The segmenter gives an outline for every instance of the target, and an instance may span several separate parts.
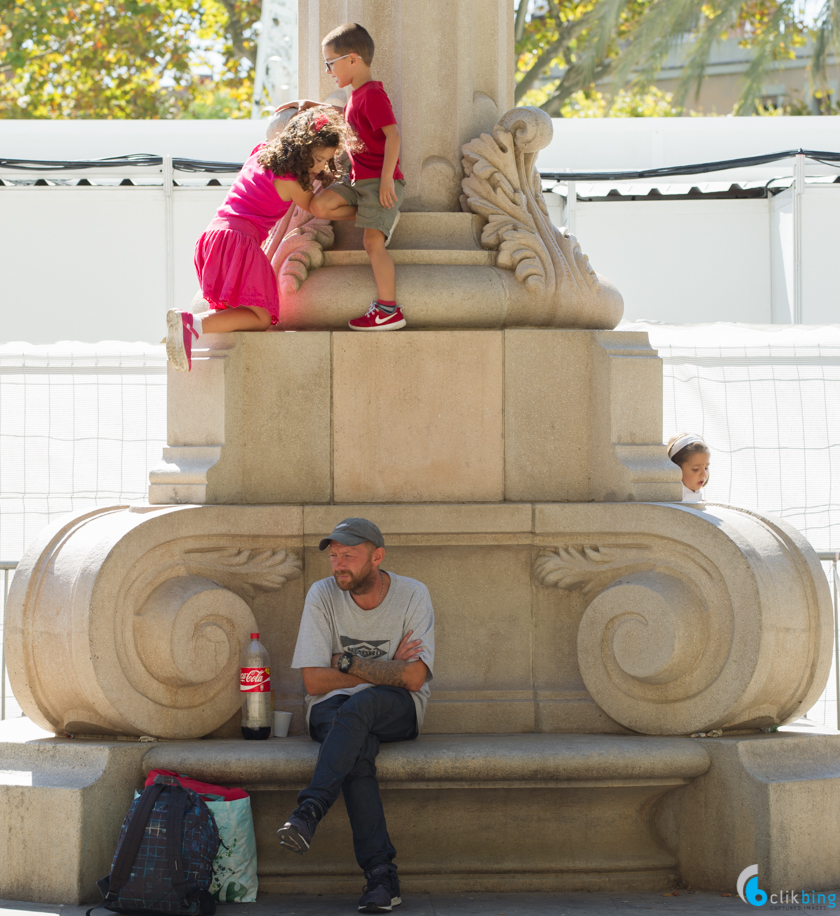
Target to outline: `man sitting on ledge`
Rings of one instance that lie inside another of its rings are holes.
[[[430,692],[434,653],[433,611],[427,587],[416,580],[383,571],[384,540],[378,526],[363,518],[347,518],[319,546],[322,551],[328,547],[333,576],[314,583],[307,596],[291,668],[300,668],[306,692],[308,732],[321,746],[312,781],[298,796],[298,806],[278,833],[282,846],[301,854],[307,852],[317,825],[342,791],[350,821],[356,858],[368,881],[358,911],[369,913],[388,912],[401,901],[394,859],[396,852],[388,836],[374,763],[381,742],[409,740],[418,736]]]

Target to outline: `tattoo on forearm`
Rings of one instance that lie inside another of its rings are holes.
[[[406,688],[404,674],[409,663],[405,661],[393,661],[383,662],[378,660],[361,658],[357,656],[353,660],[349,673],[369,682],[378,685],[393,686]]]

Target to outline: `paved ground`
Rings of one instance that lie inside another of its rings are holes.
[[[400,916],[612,916],[672,914],[676,916],[704,916],[708,914],[739,913],[743,916],[755,910],[735,895],[725,897],[718,893],[681,890],[678,896],[664,896],[660,893],[607,894],[603,893],[439,894],[414,894],[406,896],[404,903],[393,911]],[[261,897],[256,904],[218,906],[217,916],[351,916],[356,913],[358,896],[273,896]],[[86,907],[54,906],[0,901],[0,916],[21,916],[21,911],[52,916],[84,916]],[[835,892],[835,907],[830,907],[828,895],[823,906],[789,905],[760,907],[760,912],[793,912],[813,914],[840,910],[840,892]],[[108,916],[108,911],[100,908],[95,916]]]

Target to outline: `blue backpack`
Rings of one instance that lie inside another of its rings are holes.
[[[203,800],[194,792],[183,788],[174,777],[160,775],[134,801],[123,823],[110,874],[96,883],[105,900],[99,905],[121,914],[136,913],[174,914],[178,916],[213,916],[215,903],[209,890],[213,864],[220,844],[218,830],[212,814]]]

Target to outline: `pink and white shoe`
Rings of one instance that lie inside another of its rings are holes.
[[[394,330],[406,326],[406,321],[399,306],[393,314],[388,314],[380,308],[377,301],[373,301],[365,315],[350,321],[349,326],[352,330],[366,331],[375,331]]]
[[[199,336],[193,325],[193,315],[189,312],[173,309],[167,312],[167,326],[166,349],[168,359],[176,371],[187,372],[191,370],[191,351],[193,340]]]

